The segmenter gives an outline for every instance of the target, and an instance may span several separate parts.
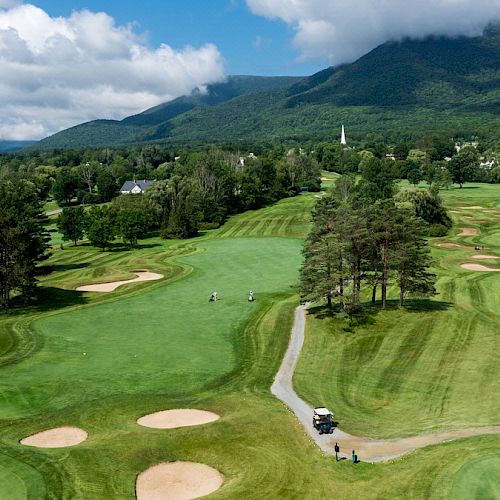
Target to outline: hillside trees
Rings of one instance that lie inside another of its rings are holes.
[[[36,289],[36,264],[48,257],[48,243],[49,237],[45,229],[46,217],[43,212],[41,202],[37,196],[36,187],[24,179],[4,179],[0,186],[0,307],[6,308],[10,306],[11,297],[14,292],[20,293],[25,299],[32,298]]]

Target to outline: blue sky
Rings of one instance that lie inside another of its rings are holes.
[[[500,0],[293,0],[0,0],[0,140],[37,139],[77,124],[99,118],[119,120],[213,83],[222,81],[230,74],[270,75],[310,75],[328,66],[352,62],[386,41],[408,37],[420,38],[431,35],[478,36],[490,21],[500,21]]]
[[[252,14],[243,0],[145,0],[141,2],[136,0],[110,0],[106,1],[88,0],[32,0],[32,4],[42,8],[52,16],[69,16],[73,10],[88,9],[95,12],[103,11],[110,15],[121,25],[133,22],[137,23],[136,32],[148,33],[150,45],[155,46],[166,43],[177,49],[190,45],[197,47],[209,42],[216,45],[224,58],[227,74],[284,75],[309,75],[327,66],[327,61],[304,62],[298,61],[299,53],[292,45],[294,33],[290,26],[279,20],[271,20]]]

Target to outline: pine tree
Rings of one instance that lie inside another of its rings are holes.
[[[36,279],[35,272],[37,263],[48,258],[49,236],[45,228],[47,219],[42,209],[42,205],[36,194],[35,186],[23,179],[15,180],[4,179],[0,185],[0,306],[6,309],[9,305],[12,293],[17,291],[27,299],[33,297],[36,287]]]

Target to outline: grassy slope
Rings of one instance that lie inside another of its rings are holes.
[[[430,431],[439,428],[456,428],[499,423],[500,403],[497,388],[500,377],[500,364],[498,326],[500,318],[497,307],[500,300],[499,276],[495,273],[470,272],[460,268],[460,263],[475,261],[469,257],[475,250],[451,250],[434,247],[439,295],[428,303],[422,302],[409,309],[375,312],[363,323],[354,327],[343,320],[310,315],[306,343],[294,379],[297,390],[310,402],[332,406],[345,430],[376,437],[393,437]],[[486,244],[487,250],[481,253],[492,253],[500,256],[500,230],[497,217],[482,211],[461,209],[452,214],[456,224],[452,232],[458,233],[460,227],[477,227],[480,236],[445,238],[466,244]],[[443,193],[447,203],[452,207],[472,205],[497,208],[500,191],[498,186],[477,186],[461,190],[456,189]],[[495,267],[495,260],[482,262]]]
[[[333,491],[339,498],[449,498],[457,489],[465,466],[497,453],[499,441],[496,437],[475,438],[428,448],[387,465],[360,464],[357,468],[346,462],[337,464],[320,453],[287,410],[269,394],[269,388],[287,344],[296,299],[291,289],[259,295],[248,320],[228,329],[239,369],[203,390],[176,395],[168,394],[170,381],[166,379],[164,389],[142,390],[140,394],[117,394],[92,401],[86,393],[101,382],[90,373],[83,373],[88,389],[82,387],[71,389],[81,400],[56,412],[44,411],[40,402],[40,415],[1,421],[0,429],[0,486],[0,498],[82,498],[86,499],[133,498],[135,476],[151,464],[166,460],[191,460],[203,462],[218,468],[226,477],[225,485],[213,498],[330,498]],[[269,233],[270,224],[283,235],[299,236],[307,234],[307,214],[314,200],[314,194],[282,202],[271,208],[234,217],[219,231],[211,232],[208,241],[201,239],[192,243],[208,251],[181,257],[189,250],[176,242],[160,242],[154,239],[135,252],[99,252],[84,246],[56,252],[52,259],[56,271],[44,280],[44,304],[36,310],[14,312],[0,321],[0,361],[38,349],[32,360],[41,356],[51,345],[38,343],[39,335],[30,338],[26,323],[35,318],[37,328],[47,328],[56,318],[81,314],[109,306],[110,310],[126,301],[132,307],[144,302],[143,295],[173,292],[197,278],[197,273],[215,272],[203,266],[186,275],[187,265],[200,265],[222,269],[229,252],[224,245],[242,245],[256,249],[261,245],[274,245],[274,239],[256,238]],[[145,429],[134,424],[138,416],[156,410],[178,406],[203,408],[219,412],[223,419],[205,426],[168,431]],[[168,283],[151,283],[119,289],[113,296],[90,295],[85,299],[78,293],[61,290],[55,287],[73,288],[86,280],[95,281],[103,277],[130,277],[129,271],[139,267],[147,267],[167,275]],[[20,446],[17,442],[20,437],[43,428],[64,424],[80,425],[90,432],[90,440],[77,447],[60,450],[38,450]],[[113,355],[121,359],[122,342],[132,342],[115,331],[102,331],[101,335],[117,341]],[[71,355],[72,345],[64,342],[72,333],[46,330],[45,337],[60,336],[60,348]],[[232,236],[229,231],[252,239],[240,241],[230,238],[219,240],[219,236]],[[484,487],[484,482],[468,488],[471,499]],[[169,370],[170,352],[165,348],[163,369]],[[205,349],[205,337],[192,353],[198,356]],[[185,319],[198,314],[190,302]],[[284,211],[296,214],[283,222]],[[235,273],[243,272],[250,255]],[[215,329],[211,334],[220,339],[221,330]],[[224,298],[216,307],[229,307]],[[220,258],[210,257],[211,250],[216,251]],[[129,366],[120,373],[127,377]],[[142,349],[141,338],[135,346]],[[77,322],[69,321],[69,330]],[[61,357],[60,361],[75,369]],[[290,285],[294,282],[291,268]],[[57,306],[47,304],[57,300]],[[278,267],[287,263],[284,258]]]

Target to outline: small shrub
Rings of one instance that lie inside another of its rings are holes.
[[[442,237],[447,235],[449,230],[449,228],[442,224],[434,224],[429,226],[428,236],[433,237]]]

